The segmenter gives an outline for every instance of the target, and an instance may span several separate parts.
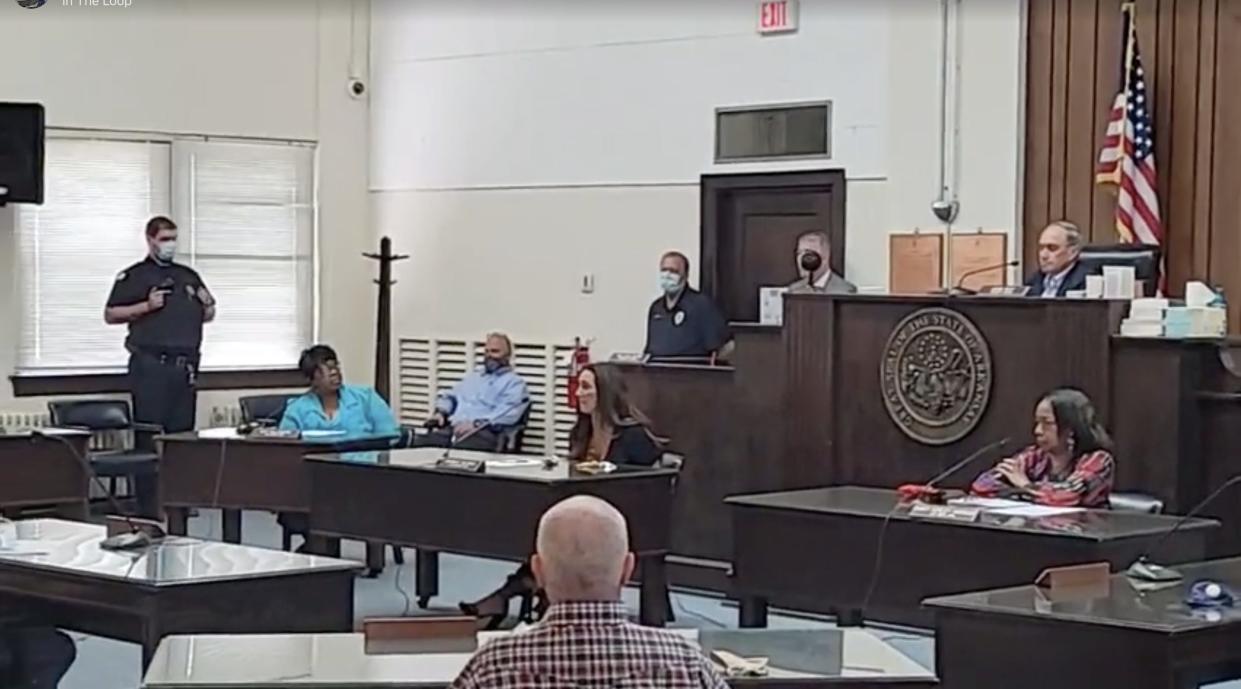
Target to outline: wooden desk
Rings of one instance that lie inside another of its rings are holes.
[[[1187,511],[1226,478],[1241,472],[1241,363],[1233,375],[1221,361],[1221,341],[1142,340],[1115,336],[1126,305],[1106,301],[1029,298],[788,294],[783,328],[736,325],[737,347],[730,369],[621,365],[634,399],[686,458],[681,502],[676,506],[670,573],[674,582],[724,591],[732,548],[723,496],[831,485],[891,486],[925,480],[980,446],[1008,436],[1021,445],[1030,437],[1033,409],[1039,395],[1056,386],[1072,385],[1090,394],[1116,443],[1117,490],[1145,493],[1164,499],[1167,513]],[[945,308],[968,317],[986,341],[993,362],[991,395],[975,429],[962,438],[942,445],[926,445],[906,435],[890,417],[885,406],[880,374],[886,341],[905,317],[927,308]],[[1226,524],[1211,535],[1208,553],[1214,555],[1241,553],[1241,501],[1222,499],[1206,511]]]
[[[0,513],[15,516],[25,507],[55,507],[60,515],[70,519],[85,520],[88,514],[89,479],[80,462],[67,447],[55,440],[27,432],[0,435]],[[86,456],[89,433],[48,429],[73,444],[81,455]]]
[[[470,659],[472,652],[413,649],[402,653],[368,654],[362,634],[284,634],[280,635],[225,636],[205,635],[166,637],[144,677],[144,689],[238,689],[312,686],[318,689],[360,689],[377,686],[386,689],[430,689],[449,686]],[[873,634],[864,630],[690,630],[673,631],[708,650],[723,649],[740,655],[768,657],[772,672],[765,678],[729,678],[729,685],[738,689],[809,689],[816,686],[843,689],[882,687],[893,689],[930,689],[938,684],[934,675]],[[477,644],[505,633],[480,633]],[[464,639],[468,646],[475,646],[475,639]]]
[[[669,570],[672,581],[699,588],[722,590],[726,587],[733,540],[723,499],[729,495],[790,487],[783,475],[783,343],[779,327],[733,324],[737,346],[730,366],[690,366],[670,364],[608,364],[621,368],[633,400],[653,420],[656,430],[670,438],[670,449],[685,456],[673,514]]]
[[[387,446],[392,438],[363,438],[306,440],[242,436],[232,433],[189,432],[161,436],[160,485],[161,502],[168,519],[170,533],[185,535],[188,509],[193,508],[222,508],[223,540],[230,543],[241,543],[243,509],[308,514],[310,510],[310,482],[303,458],[307,453],[369,448],[378,445]]]
[[[1241,591],[1241,558],[1178,566],[1186,579],[1162,590],[1140,593],[1121,575],[1112,577],[1107,591],[1051,594],[1031,586],[979,592],[927,600],[926,604],[936,617],[936,666],[946,688],[965,689],[1003,686],[1007,689],[1185,689],[1241,677],[1241,619],[1235,610],[1221,610],[1217,617],[1189,608],[1184,602],[1188,587],[1198,579],[1210,579]]]
[[[529,463],[530,457],[453,450],[452,456],[488,460],[487,473],[475,474],[440,469],[434,464],[444,453],[443,449],[425,448],[392,451],[307,456],[311,482],[310,526],[318,551],[332,553],[339,546],[321,542],[319,537],[360,539],[417,547],[417,595],[421,606],[438,593],[438,551],[447,551],[523,562],[533,552],[538,520],[548,507],[573,494],[596,495],[614,505],[628,518],[631,550],[637,555],[641,577],[641,617],[645,624],[662,625],[666,618],[666,579],[664,558],[668,550],[673,489],[677,472],[669,469],[621,467],[611,475],[579,475],[564,461],[549,469],[540,464],[504,467],[503,463],[514,459]]]
[[[0,553],[0,608],[60,627],[142,644],[144,668],[164,635],[178,633],[328,632],[352,630],[354,573],[361,565],[345,561],[186,538],[175,538],[137,552],[109,552],[98,547],[106,532],[103,526],[47,519],[17,522],[14,548]]]
[[[784,607],[838,614],[846,623],[858,621],[874,569],[880,534],[887,522],[881,569],[866,618],[929,628],[932,617],[920,604],[929,596],[1032,582],[1046,567],[1107,560],[1115,568],[1126,567],[1177,521],[1177,517],[1101,511],[1038,519],[1001,518],[984,513],[977,523],[965,523],[912,519],[893,491],[842,486],[728,498],[735,535],[733,595],[741,601],[741,625],[764,626],[768,601]],[[1202,558],[1207,534],[1219,523],[1197,519],[1189,521],[1156,554],[1161,562],[1183,562]]]

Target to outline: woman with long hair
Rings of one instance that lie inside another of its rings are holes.
[[[1023,499],[1044,505],[1107,508],[1114,479],[1115,468],[1110,437],[1098,421],[1091,400],[1078,389],[1062,388],[1050,392],[1040,400],[1035,409],[1034,444],[979,476],[970,489],[974,495]]]
[[[613,367],[590,364],[583,368],[579,379],[577,420],[570,434],[570,449],[568,459],[571,463],[608,462],[618,465],[625,464],[651,466],[662,456],[665,441],[652,432],[648,418],[628,400],[626,387],[622,377]],[[527,562],[507,579],[504,585],[484,598],[475,602],[463,602],[458,605],[463,613],[488,620],[487,629],[497,628],[507,616],[511,599],[517,596],[529,596],[538,590],[538,585]]]

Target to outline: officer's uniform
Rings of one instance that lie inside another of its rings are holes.
[[[149,257],[119,273],[107,303],[108,307],[132,305],[146,300],[151,289],[157,287],[168,291],[163,308],[130,322],[126,347],[129,352],[129,380],[136,421],[159,425],[168,433],[192,430],[195,424],[197,376],[205,307],[196,294],[204,285],[198,274],[190,268],[176,263],[162,264]]]
[[[653,358],[670,357],[709,357],[729,341],[730,333],[724,316],[712,300],[694,289],[686,287],[672,308],[668,307],[666,298],[662,296],[655,300],[648,309],[647,340],[644,351]]]

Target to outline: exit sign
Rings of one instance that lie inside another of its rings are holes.
[[[797,0],[760,0],[758,4],[758,34],[765,34],[780,33],[796,31],[798,19],[798,11]]]

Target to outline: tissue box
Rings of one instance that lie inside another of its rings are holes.
[[[1157,319],[1139,319],[1127,318],[1121,322],[1120,334],[1125,337],[1162,337],[1165,332],[1163,320]]]
[[[1194,306],[1190,307],[1180,306],[1167,308],[1164,318],[1164,326],[1165,334],[1169,337],[1183,338],[1196,337],[1222,337],[1226,331],[1226,312],[1221,308]]]
[[[1166,309],[1170,306],[1168,300],[1163,298],[1139,298],[1131,300],[1130,304],[1129,317],[1136,320],[1163,320]]]

